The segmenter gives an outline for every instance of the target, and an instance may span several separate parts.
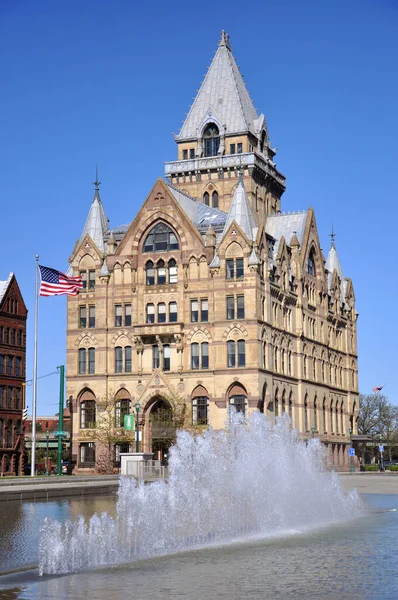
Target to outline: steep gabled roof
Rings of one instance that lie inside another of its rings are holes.
[[[0,281],[0,303],[1,303],[8,288],[10,283],[13,276],[13,273],[11,272],[8,277],[7,280],[3,281]]]
[[[95,184],[95,191],[94,196],[80,239],[81,242],[87,234],[89,235],[100,251],[104,252],[104,235],[108,228],[108,223],[100,197],[99,188],[98,175]]]
[[[242,176],[240,174],[238,183],[235,189],[233,198],[230,207],[226,221],[224,226],[223,235],[226,233],[233,221],[237,223],[250,241],[254,240],[257,234],[257,225],[249,203]]]
[[[307,211],[302,212],[290,213],[285,214],[271,215],[267,216],[265,228],[266,232],[276,240],[274,247],[274,258],[276,258],[281,238],[284,237],[289,247],[294,234],[298,239],[301,246],[302,244],[307,217]]]
[[[331,291],[332,283],[334,270],[335,270],[340,280],[340,300],[342,304],[345,302],[345,298],[347,285],[347,282],[344,276],[340,261],[338,256],[333,237],[332,236],[332,241],[325,265],[325,267],[328,272],[328,288],[329,294]]]
[[[179,134],[175,139],[179,140],[198,137],[198,129],[205,119],[209,109],[215,114],[225,129],[225,133],[242,132],[248,131],[251,125],[258,117],[257,113],[246,87],[232,53],[228,35],[223,30],[218,48],[203,82],[187,116]]]

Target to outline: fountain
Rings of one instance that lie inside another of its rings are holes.
[[[59,574],[128,563],[141,559],[213,545],[223,545],[249,539],[291,535],[352,518],[361,513],[361,503],[357,492],[344,495],[338,481],[338,476],[325,470],[325,451],[317,438],[304,442],[300,440],[296,431],[291,428],[288,417],[278,418],[273,425],[262,413],[255,413],[246,420],[240,412],[230,415],[230,422],[225,430],[217,432],[210,430],[198,437],[182,430],[178,435],[176,446],[170,450],[169,482],[159,481],[149,485],[139,484],[133,479],[121,478],[115,519],[107,514],[95,515],[86,523],[81,516],[77,521],[62,523],[46,520],[42,530],[40,545],[40,574]]]

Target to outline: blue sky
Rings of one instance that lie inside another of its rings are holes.
[[[283,211],[314,207],[323,249],[327,253],[332,222],[336,233],[336,243],[345,275],[353,278],[359,316],[360,391],[368,394],[373,386],[387,383],[385,393],[398,404],[394,349],[397,337],[395,255],[397,233],[397,196],[398,82],[396,75],[398,52],[398,2],[394,0],[303,0],[255,0],[245,5],[236,0],[213,2],[202,0],[198,6],[179,1],[142,3],[126,0],[1,0],[0,5],[0,54],[2,58],[0,106],[0,187],[3,251],[0,280],[14,270],[29,310],[27,378],[32,378],[35,253],[40,254],[40,263],[63,270],[83,227],[92,198],[96,162],[99,166],[102,199],[112,226],[132,221],[158,176],[163,176],[163,163],[177,156],[172,133],[178,131],[216,49],[222,28],[230,34],[233,51],[258,111],[265,114],[273,146],[278,146],[277,166],[287,176],[287,190],[281,201]],[[40,299],[39,376],[53,372],[56,366],[65,362],[66,298]],[[54,414],[57,410],[59,380],[55,375],[38,381],[38,414]],[[31,409],[31,386],[27,389],[27,403]]]

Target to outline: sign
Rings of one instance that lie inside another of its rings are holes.
[[[348,451],[348,455],[351,456],[355,456],[355,449],[353,448],[349,448]]]
[[[68,435],[67,432],[63,431],[55,431],[54,430],[53,435],[56,437],[60,436],[61,437]]]
[[[382,453],[384,452],[384,446],[380,445],[378,448],[379,452]]]
[[[140,430],[139,434],[138,441],[142,441],[142,433]],[[137,432],[135,432],[135,441],[137,441]]]
[[[135,426],[134,421],[134,415],[132,414],[127,414],[129,415],[124,415],[124,429],[127,430],[134,430]]]

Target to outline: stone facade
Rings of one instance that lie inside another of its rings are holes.
[[[95,435],[96,411],[100,399],[108,398],[114,405],[116,455],[134,443],[131,433],[120,436],[124,415],[139,409],[140,449],[164,459],[179,427],[202,431],[207,425],[217,429],[224,427],[230,405],[247,414],[260,410],[272,419],[286,412],[304,439],[316,435],[328,446],[330,462],[340,469],[346,468],[351,429],[355,434],[358,400],[355,298],[351,280],[344,277],[333,238],[327,261],[323,255],[312,208],[302,213],[282,214],[279,209],[286,179],[276,168],[263,114],[258,117],[243,91],[244,85],[231,53],[228,37],[223,33],[215,58],[177,139],[178,160],[166,164],[166,182],[159,178],[134,220],[129,225],[108,229],[98,183],[85,227],[70,257],[70,273],[83,275],[85,287],[77,297],[68,297],[67,352],[67,395],[73,398],[73,456],[77,469],[93,468],[105,446]],[[236,98],[225,99],[218,83],[220,70],[235,81]],[[212,108],[227,104],[221,118]]]
[[[11,273],[6,281],[0,281],[0,475],[23,475],[24,446],[23,413],[25,397],[26,341],[26,329],[27,311],[15,275]]]

